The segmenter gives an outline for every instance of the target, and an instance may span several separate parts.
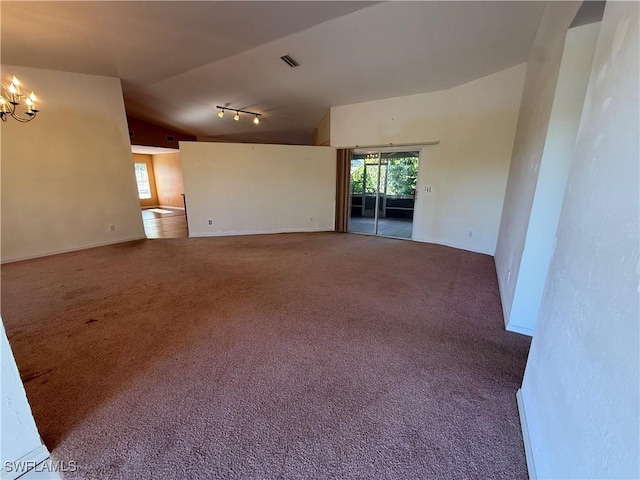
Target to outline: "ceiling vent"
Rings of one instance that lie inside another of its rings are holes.
[[[292,68],[299,66],[299,63],[297,62],[291,57],[288,54],[280,57],[287,65],[288,65]]]

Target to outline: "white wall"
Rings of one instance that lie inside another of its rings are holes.
[[[314,147],[274,145],[180,142],[188,219],[189,235],[193,237],[208,236],[334,230],[336,162],[335,149],[328,147]],[[208,225],[209,218],[214,222]]]
[[[505,319],[509,319],[523,251],[541,161],[544,149],[557,81],[567,30],[582,2],[549,2],[545,8],[528,62],[525,81],[508,179],[495,255],[495,261]]]
[[[41,110],[36,119],[26,125],[11,120],[2,124],[2,193],[2,261],[16,260],[144,237],[131,156],[131,151],[120,81],[113,78],[3,65],[2,76],[14,74],[41,98],[39,105]],[[115,231],[110,231],[110,225],[115,225]]]
[[[50,455],[41,441],[10,346],[1,319],[0,320],[0,354],[1,358],[0,423],[0,463],[2,470],[2,478],[16,478],[25,471],[21,470],[17,471],[19,464],[10,462],[22,461],[38,463],[46,459]]]
[[[331,108],[331,146],[378,145],[440,141],[439,145],[422,147],[418,177],[418,196],[415,207],[413,233],[413,240],[442,244],[493,255],[495,247],[526,66],[523,64],[448,90],[335,107]],[[423,192],[426,185],[432,186],[430,195]]]
[[[639,437],[640,419],[639,350],[640,303],[639,162],[640,101],[639,94],[639,4],[635,2],[607,2],[598,41],[557,234],[557,240],[521,390],[521,403],[527,421],[531,448],[529,454],[539,478],[616,478],[640,478]]]
[[[561,63],[545,142],[521,260],[510,316],[505,318],[507,330],[532,335],[534,331],[555,239],[555,235],[567,181],[575,142],[600,26],[600,22],[573,28],[568,31]]]

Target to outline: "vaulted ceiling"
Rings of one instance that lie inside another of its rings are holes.
[[[526,61],[544,8],[545,2],[491,1],[463,2],[386,2],[248,1],[212,2],[152,1],[19,2],[1,1],[2,63],[121,77],[127,111],[132,116],[198,136],[237,141],[292,143],[310,143],[314,128],[330,106],[439,90],[470,81]],[[261,125],[255,126],[248,117],[238,122],[217,116],[216,104],[263,113]],[[292,69],[279,59],[289,53],[301,66]]]

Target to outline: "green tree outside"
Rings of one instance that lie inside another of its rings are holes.
[[[411,196],[415,196],[418,168],[418,157],[411,156],[405,158],[383,159],[381,175],[384,179],[385,169],[388,169],[387,190],[387,195]],[[361,195],[366,186],[366,194],[375,194],[376,190],[378,167],[377,165],[367,165],[366,185],[364,185],[365,179],[365,163],[363,159],[353,159],[351,165],[351,193],[355,195]]]

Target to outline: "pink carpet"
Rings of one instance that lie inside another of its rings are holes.
[[[527,474],[515,397],[523,372],[530,339],[504,330],[492,257],[429,244],[345,234],[329,233],[138,241],[2,266],[2,315],[39,429],[55,460],[77,461],[80,470],[66,478],[137,479],[198,479],[202,478],[303,479],[525,479]]]

